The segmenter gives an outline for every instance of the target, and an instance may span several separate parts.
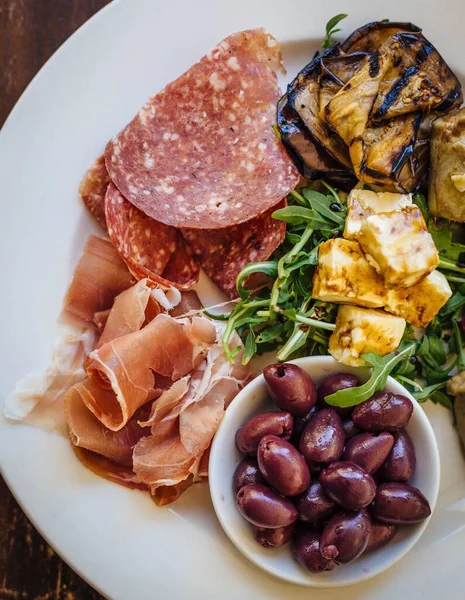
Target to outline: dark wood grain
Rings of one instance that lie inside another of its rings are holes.
[[[111,0],[0,0],[0,126],[2,125],[22,92],[39,69],[63,42],[82,24]],[[16,502],[0,477],[0,600],[96,600],[103,598],[90,587],[61,560],[33,527]]]

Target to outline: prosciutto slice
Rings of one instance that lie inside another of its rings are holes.
[[[65,407],[71,442],[75,446],[84,448],[107,458],[113,462],[130,467],[132,467],[132,456],[133,448],[142,437],[147,434],[147,430],[139,425],[137,418],[130,420],[125,427],[117,432],[109,431],[94,415],[85,405],[77,388],[73,387],[66,396]]]
[[[225,409],[247,380],[248,368],[241,365],[241,353],[236,359],[234,364],[229,363],[224,354],[222,347],[218,344],[212,344],[205,358],[195,371],[177,382],[154,402],[148,420],[139,424],[151,428],[151,434],[143,438],[136,444],[133,454],[133,468],[138,480],[149,485],[157,503],[162,504],[176,498],[185,487],[207,475],[209,447],[223,417]],[[232,344],[237,345],[239,339],[233,339]]]
[[[61,321],[74,323],[83,326],[93,322],[95,313],[111,308],[116,296],[131,286],[132,277],[124,263],[110,241],[91,235],[88,239],[73,276],[72,280],[65,297]]]
[[[110,341],[123,336],[140,330],[147,318],[147,310],[150,301],[150,317],[153,318],[160,312],[160,308],[158,304],[151,294],[152,291],[147,279],[140,281],[135,285],[121,293],[115,300],[114,304],[107,317],[102,334],[99,341],[99,347]],[[101,316],[101,312],[96,314]]]
[[[105,395],[101,393],[87,393],[90,384],[86,383],[80,386],[83,400],[87,406],[102,423],[112,431],[117,431],[125,425],[138,408],[155,397],[154,391],[158,374],[176,381],[197,367],[207,349],[216,339],[216,330],[211,321],[203,317],[194,317],[186,319],[174,319],[164,314],[159,314],[149,324],[139,331],[115,339],[105,344],[90,354],[86,362],[87,373],[100,390],[114,392]]]
[[[44,373],[34,372],[29,374],[19,381],[14,389],[5,400],[4,415],[10,419],[23,422],[66,435],[67,429],[63,406],[63,397],[68,388],[86,377],[83,366],[84,357],[95,347],[96,337],[93,329],[79,328],[68,325],[61,325],[54,346],[51,364]]]

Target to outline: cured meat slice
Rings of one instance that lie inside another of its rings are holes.
[[[203,307],[201,302],[196,292],[192,290],[188,291],[182,292],[180,302],[170,311],[170,315],[174,317],[182,316],[187,314],[193,311],[200,311]]]
[[[115,297],[123,291],[131,286],[132,278],[126,266],[110,241],[91,235],[89,237],[74,273],[73,277],[64,300],[63,311],[60,319],[65,322],[69,321],[81,324],[92,323],[95,313],[111,308]]]
[[[69,387],[84,379],[85,373],[82,367],[85,355],[95,348],[96,338],[93,328],[79,328],[61,324],[54,346],[51,366],[43,373],[30,373],[18,382],[14,390],[10,393],[5,402],[4,413],[7,418],[17,421],[21,421],[48,430],[53,430],[64,435],[68,432],[63,407],[63,397]]]
[[[94,415],[85,405],[77,388],[72,388],[65,398],[65,410],[70,432],[70,438],[73,445],[89,450],[107,458],[113,462],[127,466],[132,468],[132,456],[133,448],[142,437],[147,434],[147,430],[139,425],[137,418],[130,419],[126,426],[117,432],[109,431]]]
[[[160,276],[176,248],[176,229],[166,225],[148,216],[128,202],[114,185],[110,184],[107,189],[105,200],[105,212],[109,235],[112,242],[125,262],[132,271],[137,267]]]
[[[168,486],[160,486],[156,488],[153,493],[152,498],[157,505],[158,506],[163,506],[167,504],[171,503],[178,499],[194,482],[194,477],[191,475],[186,479],[182,481],[177,484]]]
[[[97,331],[101,333],[105,327],[107,321],[110,313],[112,309],[107,309],[105,310],[99,311],[94,314],[93,321],[97,329]]]
[[[106,231],[106,225],[104,200],[107,187],[110,182],[110,177],[106,168],[104,156],[102,154],[86,172],[79,186],[79,193],[84,203],[101,227]]]
[[[89,469],[96,474],[108,480],[132,489],[138,489],[142,491],[149,491],[150,487],[146,484],[141,482],[130,467],[116,463],[103,456],[83,448],[77,447],[73,447],[76,455],[81,462]]]
[[[178,381],[153,403],[149,419],[140,425],[151,426],[151,435],[142,439],[134,448],[133,459],[133,468],[140,481],[149,485],[157,503],[163,504],[177,498],[181,492],[193,482],[198,481],[207,475],[209,446],[224,415],[225,409],[244,384],[249,374],[248,368],[241,365],[241,352],[236,358],[233,365],[226,358],[222,346],[215,344],[209,348],[205,359],[195,372]],[[237,345],[241,341],[236,338],[232,342]]]
[[[164,287],[168,285],[172,285],[182,290],[189,290],[198,282],[200,273],[200,264],[196,261],[191,249],[187,246],[178,230],[176,240],[176,248],[165,268],[163,275],[163,279],[158,278],[157,282]]]
[[[285,239],[286,223],[272,218],[272,213],[276,210],[285,206],[285,200],[274,206],[261,215],[242,224],[226,228],[205,230],[193,229],[183,229],[182,234],[192,249],[194,254],[208,275],[229,298],[233,299],[237,297],[236,284],[237,275],[249,262],[258,262],[268,259],[273,252]]]
[[[148,284],[147,278],[139,282],[116,297],[114,304],[107,317],[101,337],[98,344],[99,347],[110,341],[123,336],[140,330],[146,321],[146,315],[149,302],[153,304],[151,307],[151,316],[155,317],[160,311],[159,305],[151,295],[152,291]]]
[[[191,251],[187,247],[176,228],[168,226],[148,216],[127,201],[114,185],[110,184],[107,189],[105,200],[105,211],[109,235],[112,242],[131,272],[137,279],[148,278],[156,284],[169,289],[172,285],[182,288],[191,288],[198,280],[200,267],[193,258]]]
[[[139,407],[154,398],[158,374],[175,381],[189,373],[197,367],[209,346],[216,342],[216,330],[211,321],[202,317],[195,317],[191,319],[175,319],[160,313],[149,324],[139,331],[120,337],[105,344],[87,356],[86,369],[94,386],[89,392],[89,381],[79,384],[85,404],[103,424],[113,431],[117,431],[123,427]]]
[[[271,128],[276,121],[276,106],[279,96],[276,73],[282,66],[282,58],[278,42],[261,28],[236,33],[225,39],[186,72],[160,92],[148,100],[131,123],[107,145],[105,153],[106,165],[113,182],[128,200],[148,215],[168,225],[195,228],[222,228],[250,220],[275,205],[293,189],[299,180],[298,172]]]

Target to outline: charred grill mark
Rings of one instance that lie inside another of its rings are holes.
[[[434,50],[434,49],[433,45],[425,40],[422,40],[423,42],[419,49],[417,50],[415,60],[416,58],[416,63],[420,65],[421,64],[426,61],[429,56]]]
[[[418,42],[420,38],[421,34],[405,33],[400,33],[393,36],[404,48],[409,48]]]
[[[408,83],[410,79],[413,75],[417,74],[419,70],[417,66],[411,66],[405,71],[404,75],[397,80],[386,95],[382,105],[376,112],[373,116],[374,119],[378,119],[383,117],[388,111],[391,106],[398,98],[400,94],[403,89]]]
[[[370,56],[369,61],[369,75],[372,79],[378,75],[380,66],[379,63],[379,52],[375,52]]]
[[[421,123],[422,114],[418,113],[415,117],[413,123],[414,135],[411,140],[409,144],[405,145],[394,160],[392,164],[392,170],[393,176],[397,178],[405,164],[410,158],[413,155],[417,133]]]
[[[380,179],[384,180],[389,178],[387,175],[376,170],[371,168],[367,168],[366,166],[366,162],[364,160],[362,164],[364,166],[363,171],[365,174],[374,179]]]
[[[436,107],[436,110],[441,111],[446,111],[450,109],[460,98],[461,101],[462,93],[461,88],[457,87],[449,93],[445,99]]]

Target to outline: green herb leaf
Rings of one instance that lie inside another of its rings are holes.
[[[326,29],[326,34],[323,43],[323,48],[328,48],[332,43],[332,36],[341,29],[335,29],[340,22],[348,16],[347,14],[338,14],[332,18],[327,22]]]
[[[432,394],[431,394],[429,399],[435,404],[439,404],[452,411],[453,411],[454,406],[452,401],[450,397],[443,392],[441,391],[437,391]]]
[[[417,401],[421,402],[429,399],[432,394],[438,390],[442,389],[446,384],[446,382],[442,382],[437,384],[431,385],[424,387],[421,391],[417,392],[413,392],[413,396],[415,397]]]
[[[383,357],[375,353],[367,353],[362,356],[373,368],[371,375],[367,382],[361,386],[342,390],[326,397],[325,400],[330,405],[341,407],[348,407],[355,406],[368,399],[376,392],[381,390],[385,387],[387,379],[389,375],[397,364],[411,355],[415,350],[417,346],[417,342],[411,342],[405,345],[403,349],[389,354]]]
[[[250,328],[247,335],[245,344],[243,357],[242,360],[242,364],[244,365],[248,364],[255,354],[256,354],[257,348],[256,340],[254,332],[252,328]]]
[[[449,259],[455,263],[459,258],[461,253],[465,252],[465,245],[458,243],[452,241],[452,232],[449,223],[441,219],[436,220],[430,220],[428,224],[429,230],[432,236],[441,257]],[[465,272],[465,268],[461,270]]]
[[[322,216],[340,226],[345,223],[346,213],[342,206],[339,205],[340,210],[336,212],[331,209],[331,205],[336,204],[333,198],[324,195],[308,188],[304,188],[303,193],[304,197],[308,200],[312,208]]]
[[[460,308],[465,304],[465,296],[458,291],[456,291],[449,299],[443,308],[440,310],[439,315],[442,318],[450,316],[456,312]]]
[[[243,287],[244,280],[252,274],[257,272],[266,274],[270,277],[275,278],[277,275],[277,261],[268,261],[266,262],[249,263],[245,268],[241,270],[237,277],[236,286],[239,296],[244,299],[248,298],[251,292]]]

